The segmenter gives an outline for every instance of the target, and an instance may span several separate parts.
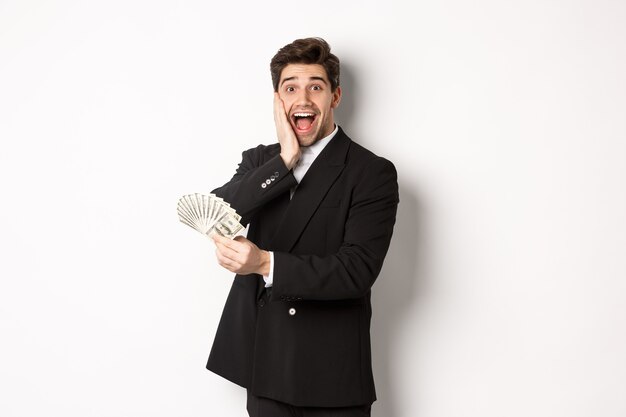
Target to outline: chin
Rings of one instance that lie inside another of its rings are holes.
[[[312,136],[301,137],[297,136],[297,138],[299,145],[303,147],[307,147],[312,145],[317,142],[320,138],[315,135],[310,135]]]

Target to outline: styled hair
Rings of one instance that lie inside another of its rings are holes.
[[[274,91],[278,91],[281,73],[284,68],[290,64],[318,64],[323,66],[329,79],[331,86],[331,90],[334,92],[340,84],[340,62],[338,58],[330,52],[330,46],[324,39],[315,37],[311,38],[298,39],[280,49],[272,59],[270,64],[270,68]]]

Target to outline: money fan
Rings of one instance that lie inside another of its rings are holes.
[[[238,221],[242,218],[227,202],[213,194],[205,195],[196,193],[185,195],[179,199],[177,209],[179,220],[183,223],[203,234],[211,236],[214,232],[231,239],[244,227]]]

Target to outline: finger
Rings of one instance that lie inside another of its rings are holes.
[[[273,103],[274,117],[275,122],[278,126],[279,122],[279,117],[282,107],[283,109],[282,102],[277,92],[275,92],[274,95],[274,101]]]
[[[215,242],[219,242],[223,244],[225,244],[228,239],[222,236],[218,233],[214,233],[211,235],[211,239]]]
[[[219,265],[232,272],[234,272],[238,269],[240,265],[235,261],[225,256],[217,250],[216,251],[216,257]]]
[[[236,236],[231,242],[238,245],[231,248],[234,250],[240,255],[241,262],[243,262],[253,250],[257,248],[256,245],[243,236]]]
[[[278,92],[274,92],[274,106],[275,110],[283,110],[284,113],[284,103],[280,96]]]
[[[236,241],[222,236],[216,233],[213,235],[213,239],[216,244],[220,244],[224,246],[228,247],[238,252],[241,250],[241,243],[240,241]]]
[[[284,103],[279,94],[274,92],[274,116],[276,124],[282,127],[286,126],[288,122],[287,113],[285,109]]]
[[[223,257],[235,262],[239,262],[241,257],[240,253],[227,246],[223,245],[222,244],[218,242],[216,245],[216,251],[218,251],[221,255]]]

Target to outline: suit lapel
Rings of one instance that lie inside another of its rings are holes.
[[[340,127],[337,134],[333,137],[313,163],[301,181],[276,232],[271,246],[273,250],[288,252],[292,249],[305,227],[332,185],[344,168],[346,155],[350,144],[350,140]]]

